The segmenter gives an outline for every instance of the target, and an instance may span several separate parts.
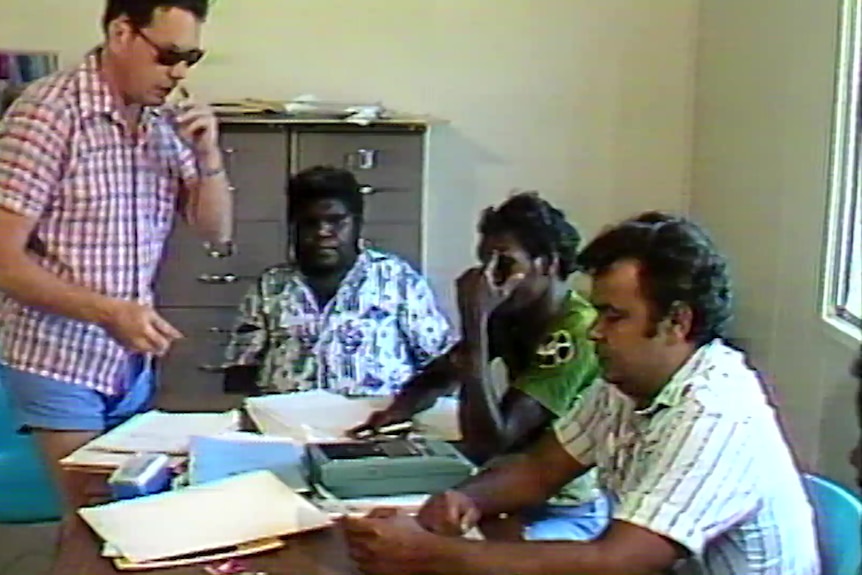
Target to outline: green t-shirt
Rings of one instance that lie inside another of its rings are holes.
[[[598,376],[599,367],[593,343],[588,336],[589,330],[596,318],[596,310],[573,290],[569,295],[564,311],[551,325],[543,343],[539,346],[525,371],[517,376],[509,385],[530,396],[559,418],[569,412],[577,400]]]
[[[571,291],[564,311],[550,327],[546,338],[536,351],[526,370],[510,382],[510,386],[530,396],[559,418],[571,411],[586,391],[599,377],[599,366],[593,343],[589,338],[589,331],[596,318],[597,312],[586,300],[575,291]],[[552,502],[575,504],[591,501],[599,495],[595,473],[590,472],[566,485]]]

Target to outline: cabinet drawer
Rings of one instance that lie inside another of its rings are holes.
[[[246,291],[263,270],[286,260],[286,226],[280,222],[236,222],[236,253],[229,257],[217,258],[211,257],[204,249],[202,243],[186,225],[178,224],[168,241],[163,262],[157,280],[157,301],[160,306],[179,307],[212,306],[219,307],[236,307]]]
[[[422,249],[421,228],[420,224],[398,223],[369,223],[364,226],[362,236],[364,245],[396,254],[411,263],[417,270],[422,270]]]
[[[417,224],[421,223],[422,207],[421,188],[387,187],[376,187],[367,185],[362,187],[365,199],[365,220],[368,224],[383,223],[406,223]]]
[[[184,338],[175,342],[170,351],[158,364],[159,394],[156,402],[160,408],[178,411],[203,411],[229,409],[236,401],[236,397],[227,396],[222,390],[222,372],[215,368],[223,362],[223,353],[229,337],[229,330],[236,316],[232,310],[214,308],[174,309],[159,310],[163,316],[184,334]]]
[[[231,126],[223,129],[221,136],[221,144],[231,185],[234,191],[235,211],[236,221],[286,219],[286,182],[288,170],[288,135],[281,129],[264,126],[250,127]]]
[[[326,165],[347,169],[354,173],[360,184],[378,187],[397,187],[421,191],[423,163],[423,135],[414,133],[334,132],[299,132],[296,136],[295,163],[292,167],[296,172],[317,165]]]

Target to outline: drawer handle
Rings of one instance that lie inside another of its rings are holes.
[[[371,195],[377,192],[377,189],[371,186],[364,185],[359,188],[359,192],[363,195]]]
[[[208,373],[221,373],[225,370],[221,366],[214,364],[202,364],[198,366],[198,370]]]
[[[228,273],[223,275],[217,274],[202,274],[198,276],[197,280],[201,283],[213,285],[214,284],[220,285],[231,284],[238,282],[239,278],[236,274]]]
[[[219,334],[228,334],[232,333],[232,329],[216,326],[210,326],[207,331],[210,333]]]
[[[350,153],[345,156],[345,168],[349,169],[364,170],[370,170],[376,168],[378,151],[373,149],[359,149],[354,152]]]
[[[231,147],[226,147],[222,149],[223,154],[230,156],[236,153],[236,149]]]

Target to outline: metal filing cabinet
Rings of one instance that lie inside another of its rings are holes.
[[[297,129],[292,135],[292,168],[294,172],[318,165],[327,165],[345,167],[353,172],[366,195],[363,240],[366,244],[399,254],[418,268],[422,267],[422,246],[421,242],[423,165],[424,157],[424,133],[404,129],[387,131],[358,129],[347,131],[321,127]]]
[[[214,257],[185,225],[178,223],[168,242],[156,286],[156,301],[161,313],[185,335],[159,364],[160,393],[157,404],[163,409],[187,411],[222,409],[238,404],[241,398],[223,394],[219,364],[241,297],[265,268],[285,260],[288,250],[286,187],[289,175],[318,164],[347,168],[355,174],[366,194],[366,219],[362,242],[399,254],[421,270],[422,264],[423,183],[426,129],[424,124],[392,122],[366,127],[337,123],[246,121],[224,121],[221,126],[222,145],[235,198],[235,232],[237,252],[230,257]]]

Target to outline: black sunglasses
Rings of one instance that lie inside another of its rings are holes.
[[[135,33],[146,41],[152,48],[156,50],[156,62],[160,65],[168,67],[173,67],[183,62],[189,67],[195,66],[205,55],[205,51],[197,48],[183,51],[172,48],[167,48],[160,46],[153,41],[139,28],[135,28]]]

